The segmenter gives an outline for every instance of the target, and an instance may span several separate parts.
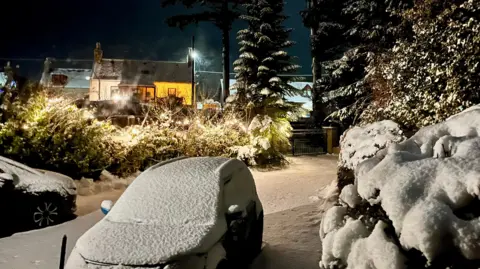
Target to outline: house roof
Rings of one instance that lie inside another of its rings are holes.
[[[98,79],[110,79],[121,80],[121,84],[128,85],[153,85],[154,82],[191,82],[191,69],[189,68],[187,63],[179,62],[151,61],[134,60],[112,59],[103,59],[100,63],[96,63],[94,66],[93,78]]]
[[[92,70],[90,69],[74,69],[60,68],[56,68],[49,74],[54,75],[64,75],[68,77],[67,84],[63,87],[66,89],[86,89],[90,88],[90,78],[92,74]]]
[[[51,75],[63,75],[67,76],[67,84],[63,87],[66,89],[88,89],[90,86],[90,78],[92,74],[93,60],[86,60],[64,59],[47,58],[46,63],[48,63],[48,69],[42,74],[41,83],[47,85],[51,80]]]
[[[307,110],[311,111],[313,107],[311,97],[305,96],[297,95],[295,96],[285,96],[285,99],[290,102],[299,103],[301,103],[303,108],[307,109]],[[288,84],[298,89],[304,89],[306,86],[313,87],[313,83],[311,82],[290,82]],[[235,89],[230,89],[230,94],[234,94],[238,91]],[[232,86],[236,81],[235,79],[230,79],[230,85]],[[223,90],[223,86],[222,84],[222,88]]]
[[[88,60],[68,59],[59,59],[49,58],[50,60],[50,68],[53,69],[90,69],[90,71],[93,67],[93,60]]]

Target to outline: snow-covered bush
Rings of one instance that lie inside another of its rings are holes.
[[[440,122],[474,104],[480,103],[480,93],[477,88],[480,83],[480,24],[480,0],[431,0],[429,1],[418,1],[414,8],[404,14],[404,21],[413,25],[413,37],[408,34],[406,39],[400,41],[388,52],[369,66],[369,83],[377,94],[375,99],[366,110],[361,117],[364,122],[372,122],[384,119],[391,119],[410,129],[415,129]]]
[[[292,128],[288,120],[279,118],[275,120],[268,116],[257,115],[251,122],[248,128],[249,136],[249,144],[244,146],[237,146],[230,149],[237,155],[237,158],[252,166],[259,165],[276,165],[284,163],[285,159],[284,155],[290,148],[290,137]]]
[[[80,109],[59,99],[48,99],[44,93],[39,93],[24,105],[15,107],[14,114],[15,116],[0,126],[0,154],[34,167],[57,171],[75,177],[83,175],[88,176],[101,171],[109,166],[115,154],[112,145],[110,138],[115,131],[114,127],[107,122],[95,121],[90,110]]]
[[[374,156],[380,150],[385,148],[393,143],[399,143],[405,139],[403,132],[400,128],[399,125],[392,121],[387,120],[378,122],[361,126],[356,126],[351,128],[344,132],[340,139],[340,146],[341,150],[339,158],[338,182],[338,186],[340,190],[345,186],[354,182],[354,172],[358,164],[365,160]]]
[[[151,124],[143,127],[139,126],[132,126],[117,130],[113,137],[116,155],[114,160],[108,170],[118,176],[126,176],[145,169],[154,164],[167,159],[178,157],[181,153],[179,144],[180,140],[176,135],[175,131],[167,128],[163,128],[155,124]]]
[[[345,132],[340,139],[340,147],[341,149],[339,165],[346,168],[354,170],[358,164],[367,159],[374,156],[377,152],[393,143],[397,143],[402,142],[405,138],[401,129],[397,123],[389,120],[378,122],[361,126],[355,126]]]
[[[358,164],[355,170],[356,180],[355,184],[344,187],[340,196],[341,204],[328,210],[320,228],[320,234],[323,240],[322,268],[368,268],[372,269],[429,268],[479,268],[480,262],[480,173],[480,106],[476,106],[456,115],[441,123],[422,128],[411,138],[378,151],[376,155]]]
[[[208,113],[185,111],[185,109],[167,110],[151,107],[146,114],[146,119],[139,125],[122,128],[113,125],[108,121],[99,121],[95,119],[95,111],[77,108],[72,102],[61,98],[48,97],[45,93],[40,92],[23,105],[12,106],[12,117],[6,122],[0,125],[0,154],[33,167],[56,171],[77,178],[84,176],[95,178],[105,169],[118,176],[125,176],[142,170],[160,161],[180,156],[214,156],[237,157],[252,165],[277,164],[283,160],[283,153],[289,145],[290,124],[286,121],[272,120],[268,117],[254,119],[248,129],[246,123],[238,119],[235,114],[212,115]],[[250,147],[252,151],[245,155],[245,147]]]

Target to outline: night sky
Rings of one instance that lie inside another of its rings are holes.
[[[95,42],[101,42],[105,58],[121,58],[184,61],[192,34],[196,36],[196,47],[205,60],[203,70],[221,71],[221,38],[219,30],[209,23],[202,23],[197,26],[191,26],[183,31],[169,27],[163,22],[167,16],[181,13],[186,9],[181,7],[162,9],[158,0],[142,0],[138,1],[118,0],[85,0],[81,1],[69,0],[54,0],[36,1],[8,0],[8,5],[2,4],[3,8],[9,7],[10,12],[2,11],[2,27],[0,49],[0,58],[31,58],[42,59],[46,57],[88,59],[92,59]],[[287,27],[295,28],[290,38],[298,43],[290,50],[291,54],[298,57],[298,62],[302,67],[301,74],[310,73],[309,33],[302,23],[299,13],[305,6],[305,0],[291,0],[286,3],[285,13],[291,17],[286,23]],[[238,22],[231,33],[232,47],[232,62],[236,59],[238,52],[237,42],[235,38],[237,30],[243,27]],[[22,66],[31,65],[32,61],[13,62]],[[39,60],[36,65],[44,63]]]

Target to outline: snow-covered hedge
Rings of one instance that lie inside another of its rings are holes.
[[[369,71],[368,80],[373,90],[374,100],[362,114],[362,121],[370,122],[382,119],[391,119],[410,129],[416,129],[443,121],[450,116],[461,111],[467,107],[480,102],[480,93],[478,89],[480,82],[480,32],[480,0],[437,0],[435,1],[416,1],[415,7],[402,15],[404,23],[412,26],[413,32],[405,35],[406,39],[400,39],[393,48],[371,63],[367,69]]]
[[[381,150],[373,157],[362,162],[356,168],[356,185],[345,186],[340,196],[340,204],[327,211],[319,231],[323,241],[323,252],[320,264],[321,268],[368,268],[372,269],[431,268],[480,268],[480,212],[479,208],[480,180],[480,105],[456,115],[441,123],[420,129],[414,136],[404,141]]]
[[[247,129],[248,123],[241,121],[234,113],[224,113],[221,117],[208,115],[201,113],[186,113],[158,108],[150,108],[146,121],[139,125],[122,128],[114,126],[107,121],[95,120],[94,111],[77,108],[71,101],[60,98],[52,98],[43,93],[38,93],[23,106],[15,106],[12,112],[13,117],[0,126],[0,155],[19,161],[33,167],[56,171],[77,178],[84,176],[96,178],[104,168],[118,176],[124,176],[146,168],[160,161],[180,156],[214,156],[237,157],[251,165],[280,164],[283,160],[282,152],[289,146],[290,124],[286,121],[255,117]]]
[[[341,150],[339,158],[338,171],[338,186],[340,190],[345,186],[354,182],[354,171],[358,164],[367,159],[372,157],[380,150],[385,148],[392,143],[398,143],[406,139],[398,124],[392,121],[386,120],[384,121],[378,122],[361,126],[356,126],[349,129],[340,137],[340,146]]]
[[[345,132],[340,139],[340,146],[341,150],[340,157],[339,166],[350,169],[355,170],[356,166],[364,160],[374,156],[378,151],[393,143],[398,143],[404,140],[405,138],[401,129],[398,124],[389,120],[378,122],[362,126],[355,126]]]

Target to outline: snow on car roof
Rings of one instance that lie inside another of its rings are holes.
[[[45,192],[54,192],[59,194],[63,196],[68,196],[69,192],[62,183],[48,175],[17,162],[4,157],[0,156],[0,169],[8,173],[18,177],[18,182],[15,182],[15,189],[24,191],[28,193],[37,194]]]
[[[200,157],[176,160],[154,166],[141,174],[119,199],[105,218],[81,237],[77,243],[77,249],[85,259],[98,262],[129,265],[159,264],[176,257],[190,253],[202,253],[219,240],[226,230],[226,225],[220,204],[222,200],[221,189],[223,185],[221,167],[226,167],[227,163],[240,161],[225,158],[213,157]]]

